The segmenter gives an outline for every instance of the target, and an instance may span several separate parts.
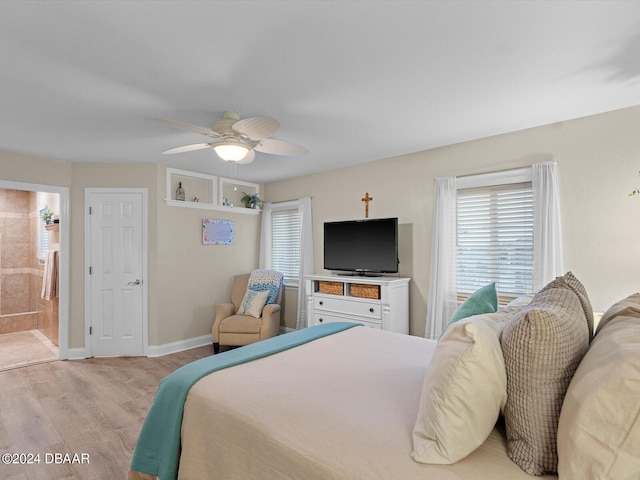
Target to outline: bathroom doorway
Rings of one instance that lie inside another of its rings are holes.
[[[67,304],[66,279],[68,269],[66,255],[61,263],[62,242],[66,240],[68,228],[61,235],[61,226],[66,216],[68,192],[66,188],[0,181],[0,371],[65,358],[67,335]]]

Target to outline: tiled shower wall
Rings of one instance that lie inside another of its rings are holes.
[[[39,216],[35,192],[0,189],[0,334],[24,330],[39,329],[56,344],[58,343],[57,310],[57,298],[53,301],[46,301],[40,297],[44,267],[38,262],[38,238]]]

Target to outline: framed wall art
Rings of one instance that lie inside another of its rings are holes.
[[[232,220],[203,219],[202,226],[202,240],[204,245],[229,245],[233,244],[234,229],[234,225]]]

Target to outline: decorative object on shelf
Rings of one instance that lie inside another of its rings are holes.
[[[198,197],[194,197],[192,201],[195,203],[198,203],[199,202],[199,198]]]
[[[639,188],[635,188],[630,194],[629,192],[629,196],[631,196],[640,195],[640,190]],[[638,173],[639,177],[640,175],[640,170]]]
[[[233,245],[234,225],[232,220],[203,219],[202,224],[203,245]]]
[[[225,206],[230,206],[230,203],[228,197],[223,197],[222,201],[222,205]]]
[[[52,223],[52,216],[53,218],[55,212],[51,211],[48,207],[42,210],[41,211],[41,218],[47,225]]]
[[[185,192],[183,186],[182,188],[182,183],[183,182],[179,181],[178,186],[176,190],[176,200],[183,201],[185,200]]]
[[[188,145],[167,150],[163,154],[183,153],[208,148],[212,148],[220,158],[226,161],[242,164],[251,163],[255,157],[255,151],[276,155],[302,155],[309,153],[307,149],[289,142],[269,138],[280,126],[278,121],[269,117],[253,117],[240,120],[239,113],[232,111],[225,111],[221,120],[217,121],[211,129],[170,120],[161,119],[157,120],[176,128],[200,134],[213,139],[213,142]]]
[[[366,192],[365,196],[360,200],[364,202],[365,202],[365,218],[368,218],[369,214],[369,202],[373,200],[373,197],[370,197],[368,192]]]
[[[241,201],[245,204],[246,208],[251,208],[255,209],[260,207],[263,202],[259,197],[259,193],[251,194],[244,192],[242,192],[244,196],[242,197]]]

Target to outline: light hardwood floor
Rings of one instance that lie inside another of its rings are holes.
[[[40,464],[15,465],[0,463],[0,479],[22,480],[33,479],[125,479],[133,451],[144,420],[154,398],[160,379],[184,364],[213,354],[212,347],[207,346],[157,358],[133,357],[93,359],[78,361],[57,361],[0,372],[0,454],[40,454]],[[56,453],[69,455],[70,461],[76,453],[81,461],[83,454],[88,454],[89,463],[56,464]]]

